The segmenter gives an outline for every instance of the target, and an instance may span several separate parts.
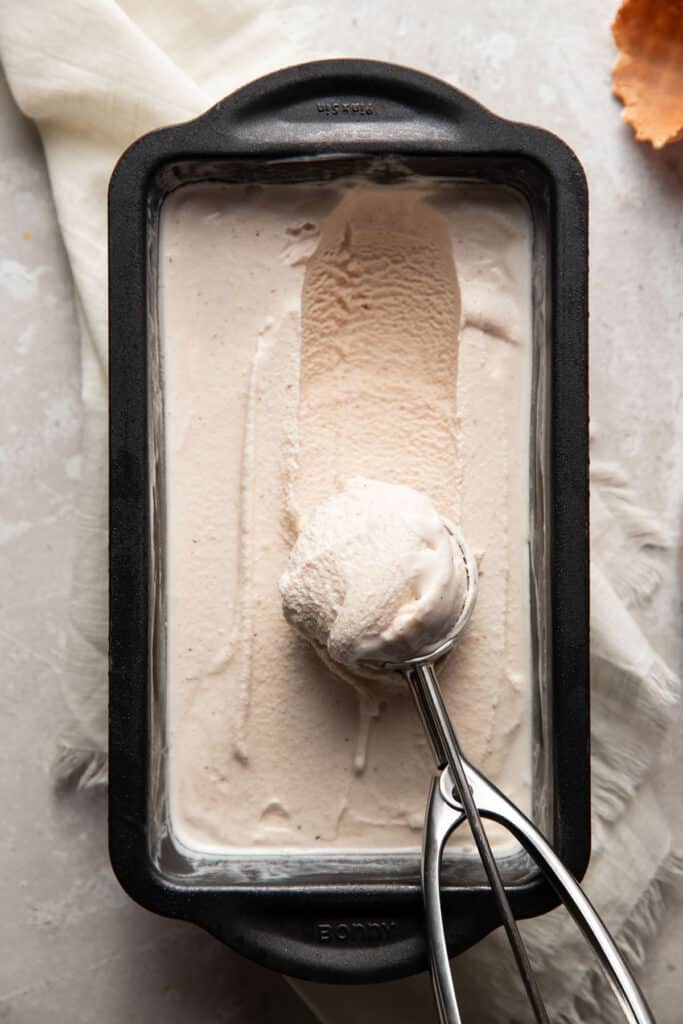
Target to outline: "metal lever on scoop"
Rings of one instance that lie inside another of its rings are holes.
[[[594,950],[609,979],[611,986],[629,1024],[655,1024],[654,1018],[641,991],[603,922],[579,884],[532,822],[482,774],[463,758],[463,766],[471,794],[481,816],[503,825],[519,842],[530,855],[571,915]],[[464,809],[454,792],[448,769],[444,769],[439,780],[434,780],[428,811],[428,820],[433,822],[433,839],[428,840],[431,846],[441,840],[441,851],[446,838],[464,818]]]
[[[654,1018],[639,987],[600,917],[578,883],[531,821],[458,751],[460,765],[464,774],[464,785],[459,782],[445,756],[446,746],[430,705],[430,694],[416,680],[410,680],[414,695],[432,742],[437,759],[443,762],[441,774],[433,779],[426,813],[422,865],[422,883],[430,946],[430,963],[441,1023],[460,1022],[448,956],[440,897],[440,872],[445,844],[452,833],[468,817],[466,803],[458,798],[464,792],[477,810],[477,819],[488,818],[507,828],[530,855],[571,915],[594,950],[604,970],[627,1021],[631,1024],[655,1024]],[[425,666],[432,676],[431,666]],[[442,708],[448,723],[447,712]]]
[[[440,793],[440,784],[445,780],[448,785],[452,785],[449,769],[445,768],[440,776],[433,776],[425,819],[421,868],[421,876],[423,900],[427,922],[430,970],[440,1024],[461,1024],[454,987],[446,939],[441,905],[440,874],[444,848],[450,835],[466,818],[464,811],[454,812],[453,805]]]
[[[427,918],[430,949],[430,963],[436,999],[442,1024],[452,1024],[460,1022],[443,927],[440,903],[440,867],[445,841],[457,825],[467,818],[523,982],[537,1021],[541,1024],[548,1024],[548,1018],[518,926],[510,905],[496,862],[467,779],[463,759],[455,733],[444,704],[431,662],[420,661],[414,665],[405,667],[404,671],[433,747],[438,767],[444,770],[440,778],[449,780],[452,792],[458,794],[459,818],[455,819],[450,811],[446,816],[434,796],[437,781],[432,785],[425,827],[422,870],[423,896]]]

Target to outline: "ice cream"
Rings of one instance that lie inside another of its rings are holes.
[[[314,509],[304,521],[280,584],[285,618],[335,662],[359,672],[367,662],[377,668],[389,663],[400,663],[429,653],[447,641],[463,608],[469,582],[461,547],[429,498],[409,487],[359,477],[349,480],[342,491]]]
[[[477,557],[480,573],[476,610],[456,649],[440,671],[441,684],[465,754],[522,806],[529,806],[530,636],[528,544],[531,359],[531,246],[529,216],[522,202],[507,189],[410,179],[400,185],[352,184],[246,186],[218,184],[180,188],[164,204],[159,262],[161,346],[165,442],[163,494],[168,797],[173,836],[184,848],[218,855],[243,850],[417,850],[433,758],[406,687],[386,699],[376,689],[343,685],[283,617],[278,583],[302,526],[313,509],[358,476],[415,488],[462,531]]]

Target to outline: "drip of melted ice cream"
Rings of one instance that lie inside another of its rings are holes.
[[[339,493],[315,508],[305,519],[280,584],[284,615],[288,622],[333,660],[356,672],[367,664],[377,667],[422,656],[442,645],[448,638],[463,607],[467,590],[467,574],[460,546],[429,498],[412,488],[363,478],[352,478]]]

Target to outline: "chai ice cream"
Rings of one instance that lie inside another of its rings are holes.
[[[165,438],[165,542],[168,795],[173,835],[188,850],[219,855],[246,850],[417,850],[433,759],[407,688],[398,686],[389,697],[351,672],[346,686],[283,617],[278,585],[302,527],[320,503],[343,493],[345,482],[360,477],[421,492],[446,519],[458,523],[478,559],[477,611],[439,676],[465,754],[521,806],[529,807],[530,633],[528,544],[531,357],[531,238],[527,210],[507,189],[411,179],[408,184],[216,185],[181,187],[164,204],[159,262],[161,349]],[[401,583],[391,597],[397,616],[404,596]],[[459,600],[457,587],[448,594],[454,607]]]
[[[447,641],[464,607],[468,586],[467,569],[459,543],[428,497],[407,486],[353,477],[340,493],[318,506],[305,518],[279,585],[286,620],[334,662],[357,672],[403,662],[431,653]]]

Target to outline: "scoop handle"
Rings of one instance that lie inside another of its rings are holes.
[[[440,776],[435,776],[432,780],[426,811],[421,868],[423,901],[427,923],[430,971],[438,1015],[440,1024],[462,1024],[456,997],[443,920],[440,886],[440,874],[444,848],[449,836],[465,819],[465,813],[458,814],[443,800],[440,789]]]
[[[465,768],[474,799],[482,816],[498,822],[507,828],[530,855],[571,915],[594,950],[610,982],[611,986],[629,1024],[655,1024],[654,1018],[639,987],[604,923],[579,884],[540,832],[526,816],[485,777],[466,761]]]
[[[454,728],[445,706],[433,664],[420,662],[405,670],[418,708],[427,726],[439,768],[447,764],[448,771],[440,774],[440,784],[447,786],[440,794],[452,816],[453,812],[449,805],[454,793],[458,794],[457,812],[463,811],[467,819],[493,895],[495,903],[536,1021],[540,1024],[549,1024],[544,1002],[521,934],[474,798],[470,792],[464,760]],[[423,850],[428,850],[430,843],[430,827],[432,823],[428,817]],[[437,798],[432,794],[430,808]],[[470,589],[477,587],[475,578]]]

